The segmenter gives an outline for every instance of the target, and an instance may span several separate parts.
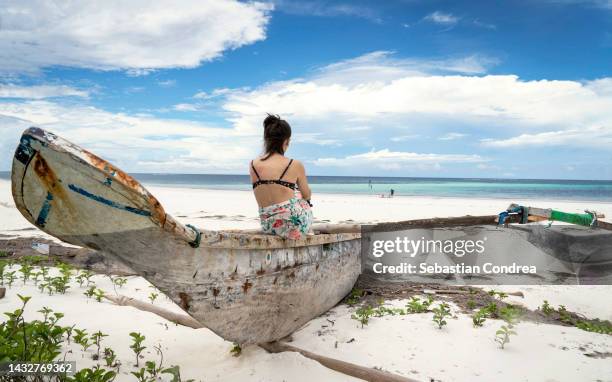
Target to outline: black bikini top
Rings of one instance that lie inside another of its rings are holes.
[[[280,179],[268,180],[261,180],[258,173],[253,165],[253,161],[251,161],[251,166],[257,177],[257,181],[252,184],[254,190],[258,186],[264,184],[276,184],[287,187],[293,190],[297,189],[296,188],[296,183],[294,183],[282,180],[283,177],[286,173],[293,161],[292,158],[283,172],[279,178]]]

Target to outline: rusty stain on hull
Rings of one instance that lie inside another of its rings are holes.
[[[179,304],[183,310],[188,311],[190,307],[190,303],[191,299],[189,295],[188,295],[184,292],[180,292],[179,295],[180,300],[180,304]]]
[[[144,189],[136,179],[96,155],[85,150],[81,150],[88,163],[89,163],[101,171],[104,172],[107,177],[111,177],[117,181],[130,188],[137,191],[146,198],[148,207],[153,207],[151,210],[152,217],[164,227],[166,220],[166,214],[159,201]]]
[[[242,289],[245,294],[247,293],[250,288],[251,288],[253,284],[247,279],[242,286]]]
[[[54,172],[49,166],[45,159],[39,154],[41,153],[36,153],[33,160],[33,167],[34,171],[40,180],[43,184],[47,191],[53,194],[54,198],[64,199],[65,200],[64,196],[65,194],[63,188],[60,187],[60,182]]]

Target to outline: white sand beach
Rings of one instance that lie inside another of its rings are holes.
[[[420,381],[612,381],[612,336],[584,331],[573,327],[522,321],[515,326],[517,333],[502,350],[494,341],[495,333],[504,322],[489,318],[482,327],[473,328],[471,317],[451,303],[452,316],[445,327],[438,329],[431,320],[431,313],[375,317],[364,327],[350,317],[357,309],[342,303],[324,315],[311,321],[293,335],[292,345],[315,353],[369,367],[374,367]],[[129,347],[129,332],[136,331],[145,335],[145,359],[158,359],[152,346],[161,344],[165,365],[179,365],[183,379],[192,378],[198,381],[350,381],[355,379],[334,371],[296,353],[270,354],[256,346],[246,347],[238,358],[229,353],[233,345],[206,329],[194,329],[178,326],[156,315],[106,301],[98,302],[83,295],[85,289],[74,282],[66,293],[50,295],[40,292],[30,280],[25,285],[18,279],[0,301],[0,313],[16,309],[21,305],[16,293],[33,297],[26,310],[26,319],[39,318],[38,310],[45,306],[64,314],[63,325],[75,324],[91,333],[99,330],[108,335],[102,342],[115,350],[122,365],[117,381],[136,380],[129,374],[135,358]],[[321,194],[313,197],[315,217],[318,222],[345,222],[370,223],[436,217],[496,214],[512,202],[541,207],[552,207],[569,212],[581,212],[586,208],[604,213],[611,222],[612,203],[410,197],[380,198],[375,196]],[[147,187],[159,200],[168,212],[180,221],[208,229],[259,228],[256,205],[251,192],[161,187]],[[525,297],[509,296],[507,300],[535,310],[547,299],[554,308],[562,304],[569,310],[591,318],[612,320],[611,286],[505,286],[494,289],[523,293]],[[16,237],[49,237],[27,222],[15,208],[8,181],[0,180],[0,227],[1,241]],[[116,290],[107,276],[95,275],[92,279],[98,287],[108,293],[116,292],[145,301],[152,291],[160,294],[153,304],[178,312],[182,310],[141,277],[130,276],[126,285]],[[92,347],[84,355],[72,344],[73,353],[66,358],[76,361],[78,368],[89,367],[97,363],[91,357],[96,350]],[[406,299],[386,301],[385,306],[405,307]]]

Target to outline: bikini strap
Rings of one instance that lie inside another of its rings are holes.
[[[293,159],[291,159],[288,164],[287,166],[279,178],[279,180],[283,180],[282,179],[291,165],[293,161]]]
[[[260,177],[258,173],[253,164],[253,161],[251,161],[251,166],[253,170],[256,175],[258,180],[260,180]]]

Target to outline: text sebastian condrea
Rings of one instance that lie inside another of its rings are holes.
[[[467,265],[463,264],[449,265],[445,265],[421,263],[417,265],[406,263],[401,263],[397,265],[385,265],[381,263],[375,263],[373,266],[374,273],[381,274],[385,273],[398,274],[489,274],[533,274],[537,273],[536,267],[532,265],[519,265],[515,263],[508,265],[495,265],[491,263],[486,263],[481,266],[477,265]]]

